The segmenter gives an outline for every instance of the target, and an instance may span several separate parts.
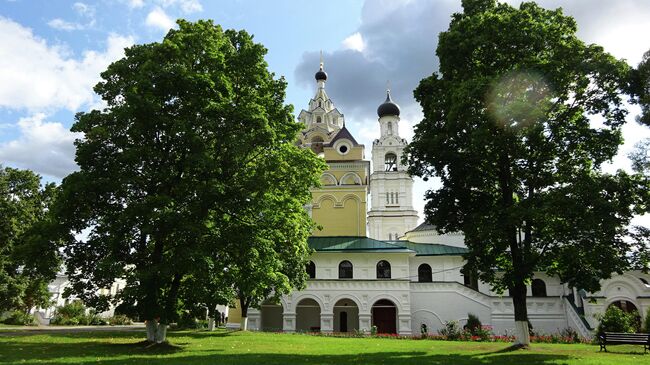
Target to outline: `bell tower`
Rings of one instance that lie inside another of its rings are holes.
[[[339,112],[325,91],[325,84],[328,76],[324,70],[321,56],[320,70],[315,74],[317,86],[316,95],[310,100],[308,110],[302,110],[298,117],[304,128],[299,135],[299,145],[310,149],[323,158],[329,167],[321,176],[321,187],[312,190],[312,203],[308,208],[313,219],[321,229],[314,230],[313,236],[366,236],[367,224],[367,202],[370,162],[364,159],[364,145],[358,143],[345,126],[344,115]]]
[[[370,178],[371,208],[368,214],[369,238],[381,240],[396,240],[407,232],[416,227],[418,219],[417,213],[412,204],[413,179],[406,172],[407,166],[401,163],[404,148],[407,144],[406,140],[399,135],[400,107],[391,100],[390,90],[387,90],[386,100],[377,109],[380,132],[380,138],[375,140],[372,147],[372,158],[373,166]]]

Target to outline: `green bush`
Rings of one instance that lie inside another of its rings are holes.
[[[619,308],[613,305],[610,305],[604,314],[597,316],[599,323],[597,330],[597,334],[599,335],[605,332],[612,332],[635,333],[635,325],[637,315],[633,313],[626,313]]]
[[[108,323],[111,325],[130,325],[134,322],[127,316],[122,314],[118,314],[108,318]]]
[[[26,313],[22,311],[12,311],[9,316],[2,321],[2,323],[10,325],[14,325],[33,326],[37,325],[36,318],[32,314]]]
[[[451,321],[445,322],[445,327],[439,330],[439,333],[444,336],[449,340],[457,340],[461,338],[462,333],[459,325],[457,321]]]
[[[50,322],[52,325],[68,325],[72,326],[77,325],[105,325],[109,323],[97,314],[93,312],[88,312],[83,304],[79,301],[75,301],[62,306],[57,307],[54,316]]]
[[[469,331],[470,335],[476,336],[478,335],[482,328],[482,324],[478,316],[471,313],[468,313],[468,317],[467,322],[463,329]]]
[[[178,319],[174,328],[181,329],[198,329],[207,328],[207,321],[203,320],[199,320],[190,313],[188,312],[183,312]]]

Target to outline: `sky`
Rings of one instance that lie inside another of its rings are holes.
[[[313,74],[318,70],[320,50],[323,54],[328,79],[326,89],[336,106],[346,116],[346,124],[358,141],[366,145],[366,158],[370,157],[372,140],[379,136],[376,107],[384,101],[386,85],[389,81],[393,100],[402,107],[400,134],[409,141],[413,134],[413,127],[423,116],[412,94],[421,79],[436,71],[438,63],[435,53],[438,33],[447,29],[452,14],[461,10],[460,0],[272,0],[100,0],[94,1],[0,0],[0,165],[34,170],[47,180],[57,182],[76,169],[73,141],[80,136],[70,132],[75,113],[102,107],[102,103],[92,89],[108,65],[123,56],[123,48],[134,44],[160,41],[179,17],[190,20],[211,19],[225,28],[244,29],[269,50],[266,59],[272,72],[287,79],[288,85],[286,102],[293,105],[296,116],[317,90]],[[650,0],[541,0],[537,3],[548,8],[561,7],[578,22],[578,35],[584,42],[601,44],[605,50],[635,66],[650,47]],[[630,107],[629,121],[624,128],[625,145],[606,170],[629,169],[627,155],[638,140],[650,137],[650,129],[633,122],[639,108]],[[424,192],[436,182],[415,180],[414,205],[422,217]],[[519,0],[506,0],[518,6]]]

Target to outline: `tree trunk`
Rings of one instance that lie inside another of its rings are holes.
[[[528,321],[526,299],[526,285],[522,282],[518,280],[515,286],[512,290],[512,296],[514,309],[515,329],[516,345],[528,346],[530,343],[530,339]]]
[[[146,325],[147,341],[159,344],[165,342],[166,340],[167,324],[162,324],[155,320],[147,320]]]
[[[247,331],[248,327],[248,319],[247,317],[248,303],[246,303],[245,299],[241,298],[240,297],[241,314],[240,329],[243,331]]]

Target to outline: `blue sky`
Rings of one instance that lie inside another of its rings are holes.
[[[73,140],[78,137],[69,132],[75,113],[102,105],[91,89],[107,65],[122,56],[123,48],[135,43],[159,41],[179,17],[192,20],[209,18],[226,28],[245,29],[269,49],[267,60],[271,70],[288,80],[287,103],[293,104],[296,114],[306,106],[315,89],[313,75],[318,67],[319,50],[324,51],[325,67],[329,75],[327,89],[335,104],[346,116],[347,125],[367,148],[366,155],[370,155],[371,141],[379,135],[375,108],[383,101],[386,81],[390,80],[393,97],[402,107],[401,134],[409,139],[422,113],[411,95],[419,80],[437,69],[435,50],[438,33],[448,27],[451,14],[460,10],[460,0],[334,0],[324,1],[256,0],[104,0],[90,1],[0,0],[0,164],[35,170],[50,181],[58,181],[75,168]],[[585,42],[602,44],[607,51],[636,65],[650,45],[650,0],[540,0],[540,4],[550,8],[563,7],[566,13],[575,17],[579,26],[579,35]],[[631,121],[625,128],[626,144],[609,169],[629,167],[625,155],[639,139],[650,136],[649,128],[636,125],[632,120],[636,109],[632,109]],[[420,198],[429,185],[416,180],[415,206],[421,213],[423,204]]]

